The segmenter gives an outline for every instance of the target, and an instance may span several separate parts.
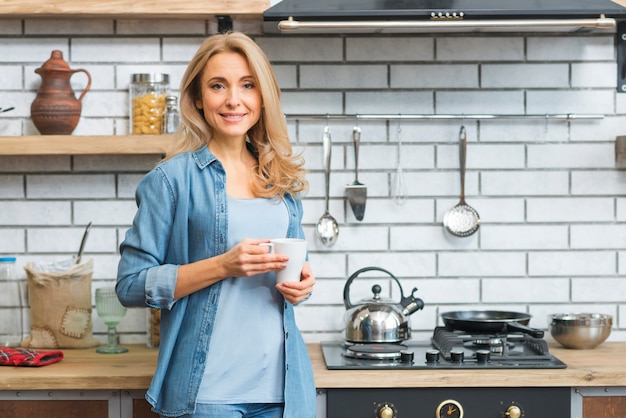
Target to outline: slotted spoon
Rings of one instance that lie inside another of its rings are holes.
[[[480,223],[480,218],[478,212],[472,207],[467,204],[465,200],[465,181],[466,159],[467,136],[465,127],[461,126],[459,137],[460,174],[460,179],[461,191],[459,203],[448,211],[444,216],[443,223],[446,229],[452,234],[459,237],[466,237],[472,235],[478,230]]]

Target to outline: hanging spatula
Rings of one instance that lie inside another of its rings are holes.
[[[358,221],[362,221],[364,217],[365,207],[367,196],[367,187],[358,181],[358,166],[359,150],[361,133],[361,129],[356,125],[353,129],[353,137],[355,156],[355,179],[353,183],[346,186],[346,194],[355,217]]]

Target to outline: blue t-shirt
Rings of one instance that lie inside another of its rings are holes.
[[[230,278],[222,280],[222,287],[204,375],[197,399],[198,403],[228,404],[243,403],[276,403],[284,401],[284,373],[283,304],[282,296],[275,288],[276,280],[274,272],[250,277]],[[244,238],[278,238],[287,236],[289,216],[287,209],[281,199],[237,199],[228,197],[228,247],[231,248]]]

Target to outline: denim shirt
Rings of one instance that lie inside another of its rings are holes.
[[[205,145],[197,151],[180,154],[160,164],[143,178],[137,187],[136,198],[138,209],[131,228],[120,246],[121,259],[119,264],[116,288],[119,299],[126,306],[148,306],[161,309],[161,337],[156,370],[146,396],[156,412],[166,417],[176,417],[194,412],[196,399],[204,370],[220,296],[221,281],[179,299],[173,299],[179,266],[221,254],[227,251],[228,222],[227,211],[226,176],[222,165]],[[283,314],[285,349],[285,401],[284,418],[314,418],[316,397],[312,368],[306,346],[296,325],[293,305],[283,299],[284,307]],[[289,212],[288,237],[304,238],[301,201],[286,194],[284,199]],[[245,342],[245,337],[233,330],[233,337]],[[242,300],[241,309],[242,319],[248,314]]]

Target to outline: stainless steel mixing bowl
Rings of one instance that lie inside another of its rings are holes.
[[[612,325],[612,316],[603,314],[585,313],[571,313],[569,314],[555,314],[551,315],[550,333],[554,339],[566,348],[581,349],[591,349],[596,347],[607,339],[610,334]]]

